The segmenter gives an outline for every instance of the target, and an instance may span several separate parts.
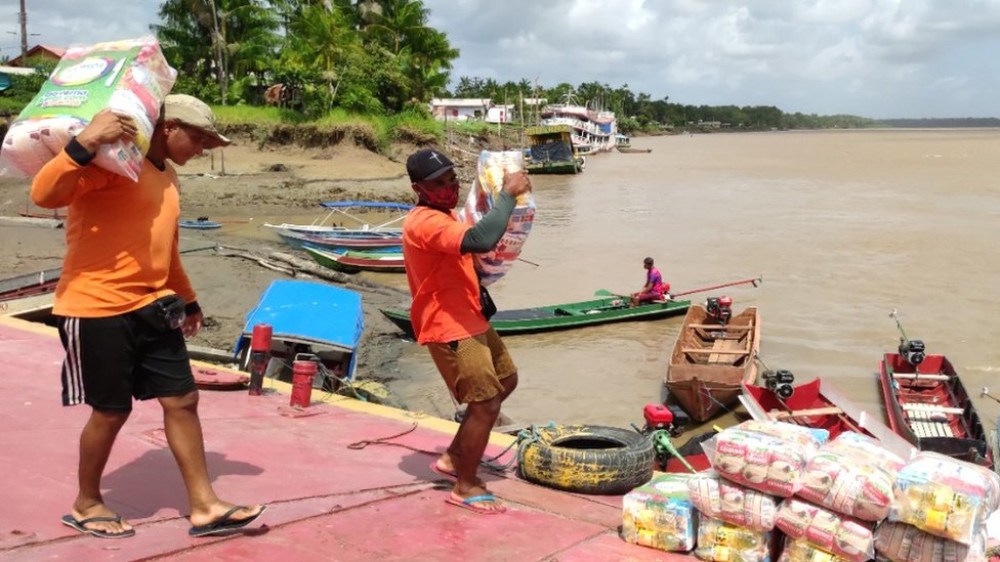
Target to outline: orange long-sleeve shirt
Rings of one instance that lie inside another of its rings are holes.
[[[196,296],[181,263],[178,248],[179,193],[177,173],[169,163],[163,172],[146,159],[137,182],[93,165],[80,166],[64,150],[44,166],[32,183],[31,196],[36,205],[45,208],[68,207],[66,226],[67,250],[56,292],[53,314],[77,317],[107,317],[136,310],[168,294],[177,293],[188,302],[195,302]]]

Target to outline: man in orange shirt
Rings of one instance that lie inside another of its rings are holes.
[[[184,339],[198,333],[203,317],[194,292],[181,263],[178,248],[179,191],[177,173],[167,159],[179,166],[208,149],[231,143],[217,131],[210,107],[192,96],[171,95],[166,98],[137,182],[90,164],[100,146],[120,140],[133,140],[138,132],[132,119],[104,109],[39,172],[32,185],[33,202],[44,208],[69,207],[66,231],[67,250],[52,312],[58,317],[60,338],[67,353],[62,370],[62,401],[67,406],[85,403],[93,409],[81,435],[77,498],[63,523],[83,533],[103,538],[133,537],[135,529],[105,505],[99,485],[116,436],[130,415],[133,399],[157,399],[163,409],[166,436],[188,491],[192,537],[216,534],[243,527],[259,517],[265,506],[237,506],[217,498],[208,476],[201,425],[197,410],[198,397]]]
[[[452,162],[438,151],[425,149],[412,154],[407,160],[407,170],[419,203],[408,213],[403,226],[403,247],[407,278],[412,297],[411,318],[417,341],[426,347],[455,400],[468,406],[454,438],[444,453],[432,463],[432,470],[455,477],[456,482],[446,502],[484,514],[502,514],[507,508],[489,492],[478,477],[478,467],[503,402],[517,386],[517,370],[502,341],[483,315],[478,281],[471,254],[488,252],[498,244],[504,233],[518,196],[531,190],[531,184],[525,172],[505,174],[502,190],[493,209],[472,227],[459,221],[454,212],[460,187]]]

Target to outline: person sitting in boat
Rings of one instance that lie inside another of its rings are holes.
[[[658,301],[670,298],[669,291],[670,285],[664,282],[661,274],[658,269],[654,266],[654,260],[650,257],[646,257],[643,262],[644,267],[647,271],[646,282],[640,291],[631,295],[631,306],[638,306],[640,303]]]

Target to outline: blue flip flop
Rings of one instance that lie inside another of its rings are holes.
[[[235,506],[229,510],[219,518],[208,524],[201,526],[192,526],[189,530],[189,535],[193,537],[199,537],[228,534],[228,533],[242,528],[257,520],[266,509],[264,505],[258,513],[245,519],[235,520],[231,517],[238,511],[247,509],[247,506]]]
[[[64,515],[61,520],[63,524],[72,528],[82,533],[91,535],[99,538],[114,539],[129,538],[136,534],[135,529],[130,529],[116,533],[98,529],[87,528],[86,524],[101,522],[115,522],[120,523],[122,519],[120,515],[110,516],[98,516],[77,520],[71,515]]]

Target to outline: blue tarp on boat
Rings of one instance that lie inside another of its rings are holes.
[[[360,293],[319,282],[291,280],[275,280],[262,294],[256,307],[247,314],[247,321],[234,351],[238,357],[243,346],[248,345],[255,325],[263,323],[272,325],[272,339],[307,344],[317,348],[332,349],[350,354],[351,358],[344,374],[349,379],[353,378],[356,362],[356,350],[360,342],[363,329],[363,311]]]

